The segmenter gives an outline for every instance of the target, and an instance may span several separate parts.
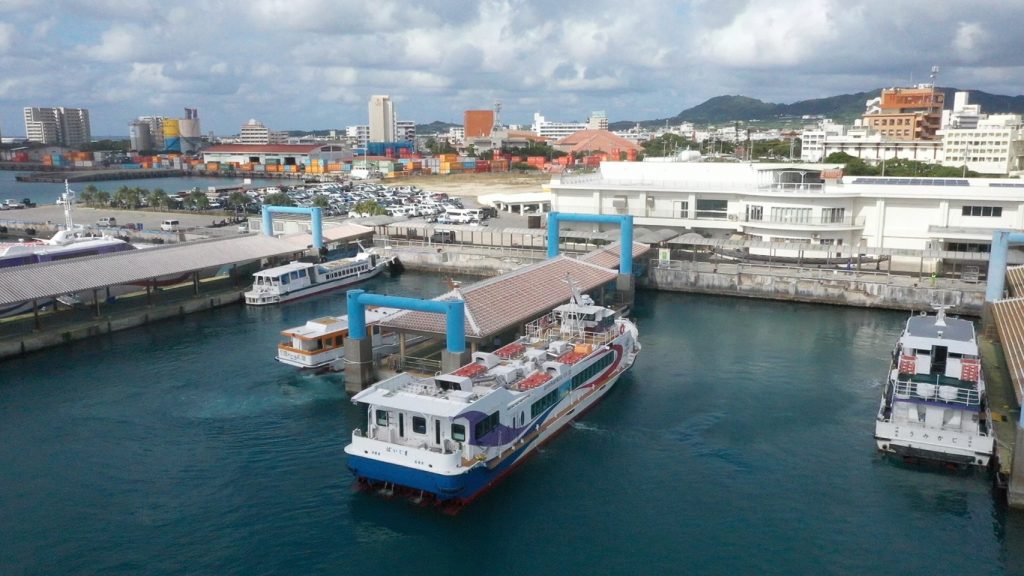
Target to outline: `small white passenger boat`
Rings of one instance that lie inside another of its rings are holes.
[[[286,340],[278,344],[276,358],[279,362],[302,369],[342,370],[344,358],[344,341],[349,333],[348,315],[338,317],[328,316],[309,320],[303,325],[287,329],[281,333]],[[372,339],[373,353],[375,359],[380,356],[397,352],[398,346],[397,334],[382,329],[378,322],[400,311],[396,308],[380,307],[370,307],[365,311],[367,330]]]
[[[254,273],[254,283],[251,289],[244,294],[246,304],[257,306],[275,304],[347,286],[370,279],[378,274],[394,262],[394,257],[381,257],[371,248],[360,252],[353,257],[319,263],[311,263],[298,261]]]
[[[988,466],[994,447],[990,412],[987,402],[980,357],[973,322],[946,316],[944,307],[939,307],[936,316],[922,314],[910,318],[893,351],[892,361],[876,421],[875,438],[879,450],[909,458],[930,460],[960,465]]]

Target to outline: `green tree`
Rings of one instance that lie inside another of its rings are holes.
[[[209,208],[209,200],[205,193],[201,191],[197,188],[193,188],[188,194],[185,199],[185,203],[187,207],[193,210],[205,210]]]
[[[270,194],[265,197],[263,203],[264,205],[281,206],[295,206],[295,202],[286,194],[282,192],[275,192],[277,193]]]
[[[86,206],[91,207],[96,203],[96,197],[98,190],[95,186],[90,184],[84,190],[79,197]]]
[[[102,190],[98,190],[95,195],[95,206],[102,207],[109,207],[111,200],[111,196],[109,192]]]
[[[249,203],[249,197],[243,192],[236,190],[230,193],[227,200],[227,205],[232,208],[243,207]]]
[[[155,209],[157,208],[164,209],[168,208],[170,200],[168,194],[161,188],[157,188],[148,192],[146,197],[149,206]]]
[[[313,206],[321,208],[326,209],[330,207],[330,199],[328,196],[321,194],[316,194],[312,201]]]
[[[361,200],[354,205],[351,212],[370,215],[368,216],[386,215],[388,214],[387,210],[379,203],[373,200]]]
[[[666,133],[647,141],[641,144],[644,156],[663,157],[672,155],[693,145],[692,141],[680,135],[671,133]]]

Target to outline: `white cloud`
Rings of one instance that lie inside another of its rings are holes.
[[[783,102],[921,81],[932,65],[942,66],[940,84],[1000,93],[1020,92],[1019,22],[1024,20],[1024,0],[986,0],[937,6],[932,0],[648,0],[624,4],[621,0],[420,0],[414,3],[394,0],[222,0],[218,2],[138,0],[65,0],[60,11],[42,11],[32,0],[5,0],[0,33],[0,125],[21,126],[18,110],[27,105],[83,106],[93,109],[94,133],[120,133],[134,115],[179,113],[183,106],[199,106],[206,130],[230,133],[252,116],[279,130],[326,121],[328,128],[366,122],[366,100],[372,93],[391,93],[401,119],[459,121],[463,110],[504,102],[503,118],[511,122],[526,122],[535,110],[551,118],[581,119],[594,109],[606,109],[612,120],[665,118],[715,95],[730,93]]]
[[[985,32],[983,28],[979,23],[972,22],[970,23],[960,23],[953,39],[953,45],[955,50],[962,59],[969,62],[977,59],[980,46],[985,36]]]
[[[10,23],[0,22],[0,55],[7,53],[14,44],[16,40],[16,29]]]

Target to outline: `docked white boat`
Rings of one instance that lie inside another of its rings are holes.
[[[344,358],[344,341],[349,333],[348,315],[339,317],[329,316],[309,320],[304,325],[284,330],[281,334],[286,340],[278,344],[276,358],[279,362],[302,369],[319,369],[342,370]],[[397,334],[382,329],[378,322],[400,311],[399,309],[384,307],[370,307],[365,312],[367,330],[372,340],[374,358],[396,352],[398,348]]]
[[[362,250],[353,257],[319,263],[311,263],[298,261],[254,273],[254,283],[251,289],[244,294],[246,305],[267,305],[280,303],[362,282],[375,276],[394,262],[394,257],[381,257],[372,249]]]
[[[60,202],[64,209],[65,219],[64,229],[57,231],[51,238],[12,242],[0,242],[0,268],[26,265],[131,250],[136,248],[124,240],[105,234],[95,233],[73,223],[71,209],[75,199],[75,194],[65,181],[65,192],[61,195]]]
[[[612,309],[597,305],[574,289],[571,301],[526,325],[523,337],[493,352],[475,352],[470,363],[451,372],[424,378],[405,372],[382,381],[353,396],[353,402],[366,405],[368,422],[365,430],[354,429],[351,442],[345,449],[348,465],[360,484],[389,493],[402,492],[417,499],[430,498],[447,506],[458,506],[475,499],[560,430],[606,395],[623,373],[631,367],[640,350],[636,325]]]
[[[923,314],[910,317],[893,351],[893,357],[876,422],[875,437],[879,450],[901,456],[964,465],[987,466],[994,450],[990,412],[987,403],[984,380],[974,326],[970,321],[946,316],[944,307],[933,316]]]

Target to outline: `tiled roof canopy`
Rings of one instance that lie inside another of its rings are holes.
[[[592,263],[561,256],[521,268],[509,273],[456,289],[438,297],[434,300],[452,300],[463,299],[466,303],[465,335],[469,339],[484,339],[513,328],[541,316],[570,298],[570,289],[565,278],[572,278],[582,292],[594,290],[614,280],[617,275],[616,271]],[[405,310],[380,324],[398,330],[440,335],[445,334],[445,320],[444,315]]]

